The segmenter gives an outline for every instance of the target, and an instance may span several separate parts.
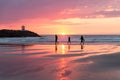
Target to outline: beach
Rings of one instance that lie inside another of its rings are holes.
[[[0,0],[0,80],[120,80],[120,0]]]
[[[120,75],[120,61],[119,63],[120,55],[120,44],[118,43],[87,43],[85,44],[83,49],[81,49],[81,45],[79,44],[70,44],[72,45],[62,44],[62,43],[57,45],[51,44],[40,44],[22,45],[24,44],[18,45],[10,45],[12,44],[6,45],[0,45],[0,80],[120,80],[119,73]]]

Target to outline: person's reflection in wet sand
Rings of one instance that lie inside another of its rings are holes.
[[[68,44],[68,51],[70,51],[71,46],[72,45]]]
[[[55,48],[55,53],[57,53],[58,47],[56,43]]]
[[[84,44],[81,44],[81,48],[83,51],[84,47]]]

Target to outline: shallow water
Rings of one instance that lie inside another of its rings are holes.
[[[54,44],[55,39],[55,35],[41,35],[41,37],[21,37],[7,38],[0,38],[0,44],[36,44],[34,43],[38,44],[40,43],[41,44]],[[120,41],[120,35],[84,35],[85,42],[88,43],[119,43]],[[58,35],[58,42],[62,43],[66,43],[68,41],[68,37],[70,37],[72,44],[80,44],[80,39],[81,35]]]
[[[120,48],[119,44],[88,44],[84,45],[84,50],[83,48],[82,50],[80,45],[66,45],[62,44],[58,45],[44,45],[39,44],[35,45],[26,45],[28,46],[22,45],[0,45],[0,80],[120,80],[119,73],[120,75],[120,65],[119,61],[120,57]]]

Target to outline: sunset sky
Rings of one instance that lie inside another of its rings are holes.
[[[24,25],[26,26],[27,30],[30,30],[40,34],[60,34],[64,33],[69,34],[120,34],[120,0],[0,0],[0,29],[21,29],[21,26]]]

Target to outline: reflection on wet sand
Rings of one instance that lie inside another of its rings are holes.
[[[57,53],[58,47],[58,45],[55,45],[55,53]]]
[[[68,51],[70,51],[71,45],[69,43],[68,47]]]
[[[65,49],[66,49],[65,45],[62,45],[62,54],[65,54]]]
[[[66,45],[62,44],[63,45],[55,45],[55,53],[59,53],[66,54],[67,51],[70,51],[70,45]],[[68,48],[67,49],[67,47],[68,47]]]
[[[82,43],[81,45],[81,49],[84,49],[84,45]]]
[[[69,80],[69,75],[71,74],[71,70],[68,69],[67,63],[67,59],[66,58],[62,58],[61,57],[60,62],[58,66],[59,72],[58,70],[57,76],[57,80]],[[62,54],[66,54],[66,46],[65,45],[61,45]]]
[[[59,53],[64,54],[66,53],[66,45],[55,45],[55,53]]]
[[[71,46],[75,46],[70,44],[66,45],[62,44],[63,45],[55,45],[55,53],[60,53],[65,54],[67,52],[71,51]],[[83,50],[84,48],[84,44],[80,44],[80,50],[84,51]],[[67,48],[66,49],[66,47],[67,47]]]
[[[41,45],[23,46],[25,45],[19,46],[9,46],[1,45],[0,48],[0,64],[1,62],[0,71],[1,69],[0,76],[0,80],[20,80],[18,79],[22,78],[22,80],[113,80],[113,77],[117,80],[120,80],[118,70],[119,72],[120,63],[119,65],[120,51],[120,46],[118,46],[110,44],[90,44],[85,46],[84,50],[81,50],[81,45],[65,45],[61,44],[63,45]],[[9,64],[12,67],[8,68]],[[102,74],[106,73],[105,74],[107,75],[100,75]],[[21,55],[21,51],[23,55]],[[57,54],[55,53],[56,51],[57,53]],[[53,71],[53,73],[50,72]],[[117,72],[114,71],[116,70]],[[112,73],[111,75],[109,74]]]
[[[71,80],[69,79],[72,72],[67,65],[67,62],[65,58],[61,58],[63,59],[60,59],[60,64],[58,66],[59,72],[58,70],[57,76],[57,80]]]

